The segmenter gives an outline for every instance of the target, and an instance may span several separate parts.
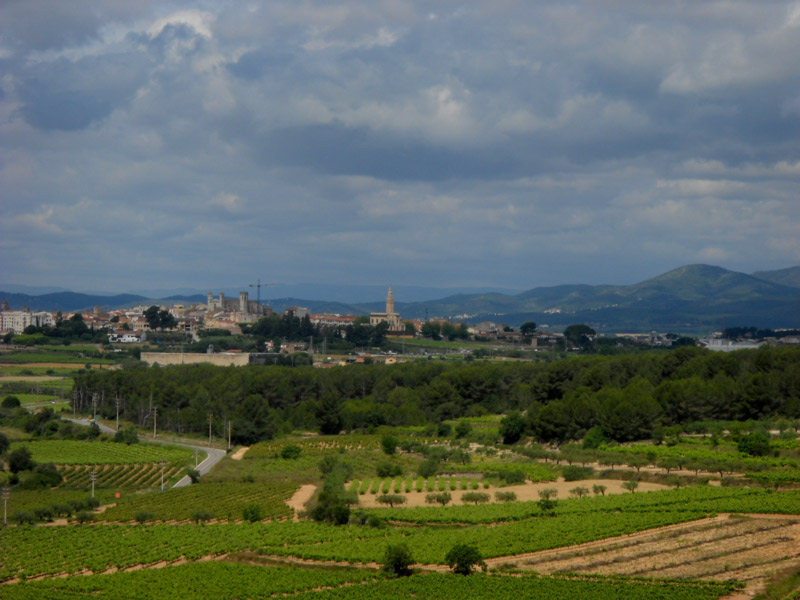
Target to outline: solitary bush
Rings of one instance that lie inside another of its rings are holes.
[[[411,565],[415,564],[407,544],[399,544],[397,545],[388,545],[385,552],[382,565],[382,571],[390,575],[397,576],[408,576],[412,574]]]
[[[194,522],[198,524],[204,524],[214,518],[214,514],[206,510],[198,510],[193,513],[191,518]]]
[[[503,468],[496,472],[496,475],[507,485],[524,484],[526,480],[526,474],[520,469]],[[487,473],[487,476],[490,476],[494,473]]]
[[[638,481],[632,480],[627,480],[629,481],[625,481],[621,484],[623,488],[624,488],[632,493],[637,489],[639,484]]]
[[[589,494],[589,489],[585,487],[580,486],[570,489],[570,494],[578,498],[581,498]]]
[[[244,520],[252,523],[260,521],[264,519],[263,508],[259,505],[254,503],[246,506],[242,509],[242,513]]]
[[[286,459],[294,459],[298,458],[301,454],[302,450],[299,446],[291,444],[284,447],[281,451],[281,458]]]
[[[149,521],[155,520],[156,516],[153,512],[142,510],[135,514],[134,518],[138,523],[143,524]]]
[[[767,456],[770,452],[770,445],[768,436],[764,433],[760,432],[754,432],[743,436],[738,440],[737,447],[740,452],[753,456]]]
[[[186,473],[186,474],[190,479],[192,484],[195,484],[199,482],[200,474],[199,470],[193,469],[188,469]]]
[[[503,502],[516,501],[517,497],[515,492],[511,491],[496,491],[495,494],[495,499],[499,502]]]
[[[81,511],[76,514],[76,519],[79,524],[84,524],[92,522],[94,520],[94,516],[91,512],[85,511]]]
[[[435,459],[428,459],[421,462],[417,470],[417,474],[421,477],[425,478],[434,477],[438,473],[439,469],[439,461]]]
[[[585,467],[574,465],[562,467],[562,475],[565,481],[569,482],[582,480],[590,478],[594,472],[593,468],[589,467]]]
[[[381,444],[383,452],[388,455],[392,455],[395,454],[398,444],[398,438],[388,434],[381,437]]]
[[[444,561],[452,568],[455,574],[469,575],[472,571],[473,566],[479,566],[486,570],[487,566],[482,557],[477,547],[473,545],[463,544],[457,544],[448,551]]]
[[[376,472],[377,476],[382,478],[403,476],[402,468],[400,465],[389,460],[382,460],[377,463],[376,468]]]

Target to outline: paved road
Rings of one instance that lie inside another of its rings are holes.
[[[197,470],[201,476],[207,473],[228,453],[224,450],[193,445],[178,443],[167,440],[163,440],[148,438],[140,438],[144,441],[151,443],[157,443],[182,447],[201,452],[206,454],[206,458],[197,465]],[[191,484],[191,480],[187,475],[172,486],[174,488],[185,487]],[[102,433],[114,434],[117,432],[113,428],[97,423]],[[89,419],[74,419],[64,417],[65,419],[81,425],[88,426],[90,423]]]

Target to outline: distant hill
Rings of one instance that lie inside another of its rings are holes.
[[[473,323],[485,320],[517,326],[528,320],[558,330],[575,323],[586,323],[601,332],[646,332],[652,330],[699,334],[734,326],[753,326],[761,328],[800,328],[800,267],[758,273],[750,275],[715,266],[698,264],[684,266],[636,284],[625,286],[597,285],[565,285],[535,288],[517,294],[489,293],[461,293],[438,299],[413,302],[396,301],[396,309],[406,318],[444,317],[461,319]],[[133,294],[107,296],[60,292],[38,296],[0,292],[0,299],[5,298],[13,308],[29,307],[33,310],[66,311],[91,310],[96,304],[105,310],[136,304],[205,303],[205,295],[174,296],[161,300]],[[366,314],[384,309],[383,300],[363,303],[311,300],[293,296],[265,300],[277,313],[292,305],[307,307],[313,313]],[[395,288],[395,298],[402,298]]]
[[[796,266],[784,269],[769,271],[762,271],[753,273],[753,276],[760,279],[792,287],[800,288],[800,266]]]
[[[729,326],[754,326],[762,328],[800,327],[800,291],[796,288],[714,266],[689,264],[642,282],[627,286],[566,285],[532,289],[513,296],[495,294],[449,297],[438,301],[404,305],[402,315],[410,318],[424,316],[426,309],[430,316],[452,316],[466,313],[470,322],[490,320],[514,326],[530,320],[557,328],[576,323],[586,323],[601,331],[642,332],[652,330],[682,332],[701,332]]]

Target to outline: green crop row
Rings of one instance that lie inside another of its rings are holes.
[[[736,590],[741,586],[728,582],[669,581],[613,578],[522,575],[478,574],[468,577],[437,573],[421,574],[399,579],[387,579],[374,572],[354,569],[328,570],[281,567],[263,567],[221,562],[205,562],[152,570],[140,570],[93,577],[74,577],[16,584],[4,588],[4,598],[11,600],[38,600],[45,597],[55,600],[101,597],[108,600],[193,600],[200,597],[230,600],[241,598],[266,598],[287,595],[303,600],[309,598],[324,600],[362,600],[378,598],[389,600],[413,598],[420,600],[515,600],[519,598],[547,598],[551,600],[571,600],[575,598],[644,600],[656,598],[660,600],[713,600]]]

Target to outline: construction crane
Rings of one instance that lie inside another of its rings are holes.
[[[259,278],[256,284],[250,284],[249,287],[252,288],[257,288],[257,303],[259,307],[259,312],[261,309],[260,290],[262,286],[265,287],[269,286],[284,285],[279,283],[262,283]]]

